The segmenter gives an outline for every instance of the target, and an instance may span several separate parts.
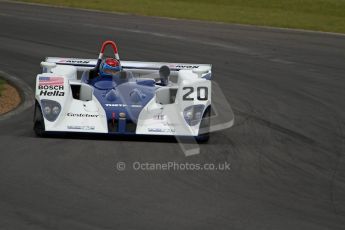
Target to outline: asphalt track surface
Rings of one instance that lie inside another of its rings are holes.
[[[172,141],[120,140],[78,137],[56,138],[36,138],[32,130],[33,107],[0,122],[0,229],[283,229],[344,229],[345,223],[345,101],[345,36],[202,22],[166,19],[25,5],[0,2],[0,69],[21,79],[34,90],[35,75],[41,71],[39,64],[46,56],[58,56],[96,58],[102,41],[108,39],[117,40],[121,59],[132,60],[206,63],[213,63],[215,81],[219,83],[235,112],[236,120],[233,128],[212,134],[210,142],[201,146],[201,154],[185,158],[178,144]],[[231,171],[137,171],[131,168],[131,164],[137,161],[141,162],[212,163],[230,162]],[[127,169],[121,172],[115,169],[118,161],[127,163]]]

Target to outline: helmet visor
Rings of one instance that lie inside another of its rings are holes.
[[[111,69],[104,69],[104,73],[110,75],[114,76],[118,74],[120,71],[119,70]]]

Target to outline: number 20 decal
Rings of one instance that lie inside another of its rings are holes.
[[[208,99],[208,88],[206,87],[197,87],[197,99],[201,101],[209,100]],[[186,101],[193,101],[195,98],[190,97],[190,93],[191,95],[194,91],[194,87],[184,87],[183,90],[188,90],[183,96],[183,100]]]

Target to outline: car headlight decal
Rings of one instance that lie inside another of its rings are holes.
[[[59,115],[60,111],[60,107],[58,106],[54,106],[52,109],[52,113],[56,115]]]
[[[205,106],[203,105],[193,105],[185,108],[183,112],[184,118],[188,125],[190,126],[194,126],[200,123]]]
[[[56,120],[59,115],[61,111],[61,106],[58,102],[51,100],[50,100],[45,99],[41,100],[41,106],[43,115],[47,120],[52,122]]]
[[[44,109],[44,114],[49,115],[51,112],[51,108],[49,106],[45,106]]]

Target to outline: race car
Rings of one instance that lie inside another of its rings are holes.
[[[211,64],[195,64],[125,61],[120,60],[117,45],[112,41],[105,41],[102,45],[98,59],[63,58],[57,57],[48,57],[40,64],[43,68],[42,73],[37,75],[36,80],[34,122],[34,130],[37,136],[43,136],[49,133],[62,132],[97,133],[129,135],[163,135],[195,137],[197,141],[201,142],[209,140],[211,105]],[[104,54],[106,47],[112,47],[113,57],[105,58]]]

